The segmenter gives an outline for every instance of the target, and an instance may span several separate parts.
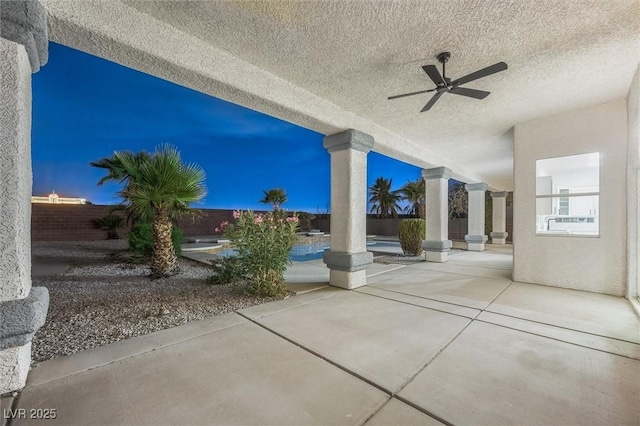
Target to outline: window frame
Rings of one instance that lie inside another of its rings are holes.
[[[585,222],[577,221],[575,223],[597,223],[597,234],[575,233],[564,233],[560,231],[556,232],[550,231],[540,232],[538,229],[538,221],[537,200],[542,199],[558,199],[558,213],[551,215],[560,216],[569,216],[569,218],[559,218],[564,220],[556,223],[574,223],[570,221],[566,221],[563,219],[571,219],[571,214],[563,215],[560,214],[560,199],[567,199],[570,213],[571,200],[580,197],[598,197],[597,202],[598,206],[597,211],[601,212],[601,153],[598,151],[592,152],[581,153],[552,157],[535,159],[535,175],[534,196],[536,201],[535,224],[535,236],[550,237],[600,238],[601,233],[600,228],[600,214],[594,215],[593,218],[584,218]],[[598,154],[598,163],[597,167],[598,175],[598,191],[570,193],[559,192],[568,188],[558,188],[558,193],[553,193],[553,188],[552,193],[538,194],[538,186],[537,179],[543,176],[538,176],[538,162],[541,161],[568,157],[572,157],[590,154]],[[579,217],[585,215],[575,215]]]

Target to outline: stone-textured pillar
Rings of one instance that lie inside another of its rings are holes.
[[[485,234],[485,192],[488,188],[485,183],[465,184],[468,195],[468,234],[464,236],[468,246],[468,250],[473,251],[483,251],[485,248],[485,244],[488,238]]]
[[[450,169],[444,167],[422,170],[422,175],[425,181],[426,223],[426,234],[422,246],[426,254],[426,261],[437,262],[446,262],[452,243],[448,238],[448,181],[452,174]]]
[[[492,244],[506,244],[506,239],[508,235],[506,231],[506,201],[508,194],[507,192],[491,192],[490,194],[492,198],[492,232],[490,233]]]
[[[367,164],[367,155],[374,143],[372,136],[350,129],[343,132],[325,137],[323,144],[331,155],[331,210],[330,229],[331,235],[330,250],[325,253],[324,261],[330,269],[330,284],[342,288],[351,289],[366,285],[366,267],[374,261],[372,253],[366,251],[367,182],[366,178]]]
[[[48,42],[46,12],[37,0],[3,1],[0,10],[0,116],[0,373],[0,394],[19,389],[25,385],[31,358],[31,337],[44,321],[48,306],[48,293],[46,287],[31,288],[31,237],[30,233],[32,180],[31,167],[31,73],[36,71],[46,63]]]

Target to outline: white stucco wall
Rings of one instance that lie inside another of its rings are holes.
[[[1,89],[2,103],[0,109],[0,215],[2,219],[0,226],[0,302],[28,296],[31,286],[30,224],[31,210],[30,200],[32,180],[30,151],[31,147],[31,69],[26,51],[22,45],[0,38],[0,53]]]
[[[627,225],[628,229],[627,250],[627,279],[628,283],[627,298],[640,296],[640,275],[638,269],[639,258],[640,234],[638,227],[640,207],[640,134],[640,65],[639,65],[632,82],[627,100],[628,120],[627,178]]]
[[[31,66],[25,49],[22,45],[0,38],[0,124],[0,298],[0,302],[28,297],[31,287],[31,236],[30,232],[31,212],[30,198],[32,185],[31,164]],[[0,393],[22,388],[26,381],[31,357],[31,343],[21,346],[0,350]]]
[[[625,98],[604,104],[519,124],[515,128],[514,157],[514,242],[514,280],[622,296],[626,290],[626,243],[627,237],[626,204],[627,103]],[[535,235],[536,181],[536,160],[546,158],[579,154],[600,151],[600,237],[592,237]]]

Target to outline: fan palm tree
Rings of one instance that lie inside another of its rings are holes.
[[[117,151],[110,157],[106,157],[94,162],[90,162],[91,166],[107,170],[107,175],[100,179],[97,184],[100,186],[109,181],[113,181],[124,184],[126,188],[134,184],[138,176],[142,164],[146,162],[151,158],[151,154],[145,151],[135,153],[128,151]],[[111,208],[109,213],[113,213],[119,211],[128,212],[126,199],[124,204],[120,204]],[[137,219],[129,214],[126,221],[133,227],[137,224]]]
[[[151,275],[155,278],[171,275],[177,272],[178,268],[177,259],[171,236],[173,228],[172,220],[181,216],[192,212],[188,204],[201,200],[206,193],[204,182],[205,174],[202,168],[194,164],[183,164],[179,153],[175,147],[168,145],[163,145],[156,149],[155,153],[145,161],[140,164],[134,179],[119,194],[128,202],[127,209],[136,218],[143,220],[153,220],[154,246],[151,269]],[[125,159],[124,164],[127,169],[133,166]]]
[[[260,203],[273,205],[275,207],[284,204],[288,200],[287,195],[285,190],[281,188],[272,188],[274,189],[264,190],[263,191],[265,195],[264,198],[259,201]]]
[[[389,216],[396,217],[401,207],[397,204],[402,198],[399,190],[391,190],[392,184],[392,179],[386,179],[380,176],[369,189],[369,202],[372,203],[371,212],[377,214],[379,217],[384,218]]]
[[[99,187],[108,181],[115,181],[129,185],[136,178],[138,171],[143,163],[149,160],[151,155],[145,151],[135,153],[127,151],[114,152],[114,156],[103,158],[95,162],[90,163],[91,166],[107,170],[108,174],[98,181]]]
[[[425,182],[422,178],[415,181],[408,181],[400,190],[403,196],[403,199],[407,200],[410,204],[405,208],[405,212],[415,217],[424,218],[425,210]]]

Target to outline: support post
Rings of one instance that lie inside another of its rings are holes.
[[[48,46],[46,12],[38,0],[25,0],[15,1],[3,0],[0,10],[0,116],[0,215],[2,222],[0,229],[0,394],[17,390],[25,386],[31,359],[31,339],[36,330],[44,323],[48,306],[48,290],[43,287],[31,288],[31,208],[30,199],[32,191],[31,152],[31,75],[47,62]]]
[[[490,235],[493,244],[502,245],[506,244],[506,239],[508,235],[506,231],[506,201],[508,194],[507,192],[491,192],[490,194],[492,198],[492,231]]]
[[[371,136],[352,129],[343,132],[325,137],[323,144],[331,155],[331,212],[330,227],[331,235],[330,250],[325,253],[323,261],[330,269],[330,285],[347,289],[351,289],[366,285],[366,267],[373,262],[373,254],[366,250],[367,172],[367,154],[375,143]]]
[[[452,174],[450,169],[444,167],[422,170],[422,176],[425,181],[426,234],[422,244],[425,254],[426,261],[442,263],[448,261],[448,255],[452,245],[452,241],[448,239],[448,181]]]
[[[485,192],[488,188],[486,183],[465,184],[468,195],[468,233],[465,237],[469,251],[483,251],[488,237],[484,234],[485,230]]]

